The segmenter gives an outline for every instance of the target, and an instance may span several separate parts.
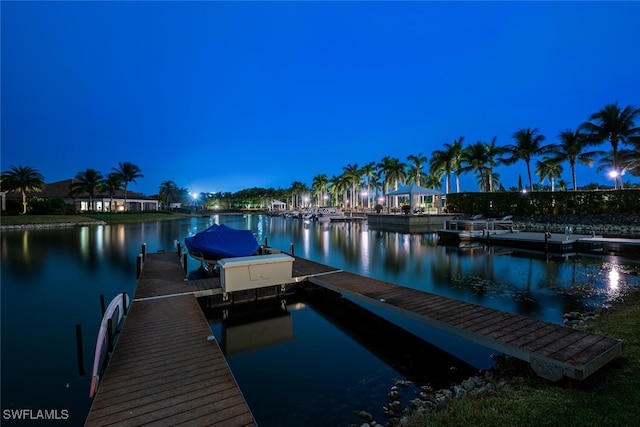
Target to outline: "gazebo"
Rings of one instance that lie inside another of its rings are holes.
[[[271,211],[278,210],[285,210],[286,208],[286,203],[278,200],[273,200],[271,203],[270,209]]]
[[[439,191],[419,186],[420,185],[411,184],[410,185],[401,187],[396,190],[390,192],[385,195],[385,197],[392,196],[408,196],[410,200],[410,208],[412,212],[415,205],[415,201],[417,197],[432,196],[441,196],[443,193]]]

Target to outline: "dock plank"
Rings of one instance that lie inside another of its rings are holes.
[[[176,253],[147,254],[136,291],[135,296],[114,351],[84,426],[196,425],[255,426],[256,422],[234,378],[217,341],[208,339],[212,334],[207,321],[195,297],[196,286],[188,284]]]
[[[337,273],[309,279],[312,283],[411,318],[423,323],[526,361],[542,376],[551,380],[557,380],[564,376],[583,380],[609,361],[622,354],[622,341],[596,335],[506,312],[434,295],[423,291],[407,288],[401,291],[394,288],[399,286],[346,272]]]

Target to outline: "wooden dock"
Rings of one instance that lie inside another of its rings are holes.
[[[217,342],[213,338],[209,325],[195,297],[194,287],[189,286],[177,255],[173,252],[147,255],[138,283],[133,302],[116,346],[86,421],[85,426],[125,425],[130,426],[152,425],[227,426],[255,426],[256,422],[236,382]]]
[[[311,282],[347,296],[402,315],[427,325],[528,362],[540,376],[553,381],[559,380],[564,376],[580,380],[586,378],[613,359],[622,354],[623,341],[576,330],[571,328],[460,301],[342,271],[309,278]],[[297,266],[308,261],[296,259]]]
[[[570,253],[577,252],[580,248],[580,242],[593,237],[590,235],[555,233],[534,232],[511,232],[513,233],[493,234],[476,238],[476,240],[492,245],[515,247],[521,249],[530,249],[558,253]]]
[[[132,303],[116,346],[86,421],[85,426],[128,425],[255,426],[256,422],[238,386],[219,346],[197,301],[196,296],[223,294],[218,278],[188,281],[176,253],[147,254]],[[293,282],[305,281],[407,317],[457,336],[529,362],[538,375],[556,381],[564,376],[583,380],[623,352],[621,341],[440,296],[339,270],[322,264],[296,257],[293,266]]]

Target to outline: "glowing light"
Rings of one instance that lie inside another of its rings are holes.
[[[617,290],[619,287],[620,275],[615,265],[613,265],[609,273],[609,285],[608,283],[609,288],[613,290]]]

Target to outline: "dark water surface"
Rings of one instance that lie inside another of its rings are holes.
[[[458,248],[439,246],[434,234],[409,235],[368,230],[366,224],[346,223],[324,226],[299,220],[252,215],[197,218],[165,222],[1,232],[1,394],[2,425],[82,425],[90,407],[88,375],[79,375],[76,353],[75,324],[83,326],[84,370],[90,371],[100,315],[99,294],[109,300],[122,290],[132,295],[135,288],[136,257],[145,242],[149,251],[172,250],[175,242],[204,229],[214,221],[234,227],[252,229],[260,241],[288,251],[292,243],[295,255],[360,274],[478,304],[561,324],[563,312],[602,306],[629,286],[639,285],[639,263],[617,257],[581,255],[547,257],[542,254],[480,247]],[[229,363],[260,426],[285,425],[345,425],[362,422],[352,414],[354,410],[369,410],[382,422],[381,407],[388,402],[386,394],[395,381],[405,379],[444,385],[456,376],[491,365],[487,349],[452,338],[405,319],[373,309],[374,314],[346,299],[334,301],[316,295],[288,298],[284,306],[272,303],[251,310],[233,309],[226,318],[214,310],[206,311],[213,331],[228,355]],[[240,337],[248,330],[264,328],[286,332],[254,348],[244,348]],[[55,421],[15,421],[13,414],[24,409],[49,411],[62,419]],[[190,270],[197,270],[199,263],[189,259]]]

